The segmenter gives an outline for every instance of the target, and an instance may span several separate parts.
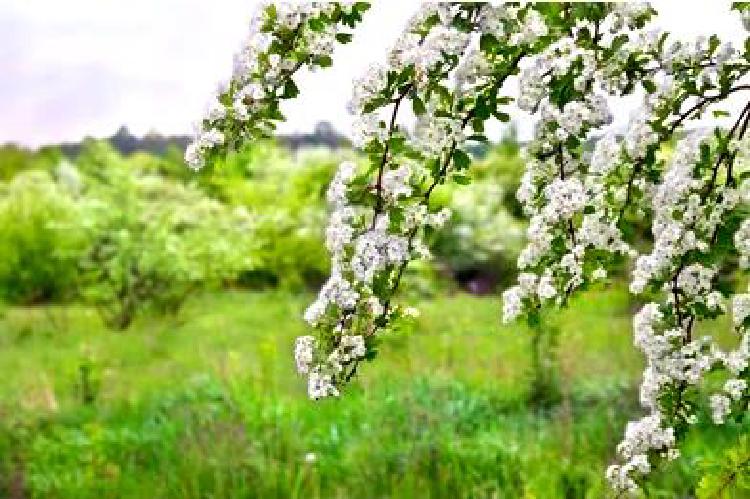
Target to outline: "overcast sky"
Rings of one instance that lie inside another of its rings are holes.
[[[190,132],[218,81],[226,78],[231,70],[232,56],[242,39],[256,1],[239,0],[0,0],[0,143],[14,141],[33,146],[67,140],[78,140],[85,135],[109,136],[123,123],[138,135],[153,130],[168,134]],[[310,131],[317,121],[328,120],[345,133],[351,121],[345,110],[352,79],[362,73],[370,61],[382,59],[383,52],[397,36],[417,2],[404,0],[376,2],[351,44],[336,50],[333,68],[300,78],[303,96],[287,109],[289,121],[281,131]],[[717,33],[741,46],[745,33],[736,15],[729,13],[728,2],[707,0],[702,2],[653,2],[660,12],[658,24],[680,36]],[[527,120],[521,123],[522,136],[529,127]]]

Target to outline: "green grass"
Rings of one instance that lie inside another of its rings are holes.
[[[179,498],[232,497],[606,497],[602,476],[628,419],[639,414],[636,388],[642,365],[631,339],[629,297],[621,289],[586,293],[553,320],[561,327],[559,346],[562,403],[546,411],[528,407],[529,333],[523,326],[501,326],[499,300],[459,294],[422,302],[420,319],[385,337],[378,360],[361,368],[359,378],[341,399],[313,403],[306,399],[304,381],[294,374],[291,354],[294,337],[306,330],[299,317],[310,297],[273,292],[208,294],[192,301],[178,319],[144,318],[122,334],[104,330],[94,311],[77,307],[5,308],[0,321],[0,496],[65,497],[174,497]],[[733,426],[719,430],[701,422],[687,448],[686,456],[658,474],[650,493],[655,497],[689,496],[700,475],[695,469],[700,459],[721,451],[721,442],[731,442],[744,428]],[[82,404],[81,366],[88,366],[95,403]]]

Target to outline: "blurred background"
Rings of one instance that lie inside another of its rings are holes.
[[[515,262],[526,228],[514,193],[524,165],[518,153],[533,124],[517,114],[510,126],[494,125],[492,144],[476,149],[471,186],[443,186],[435,192],[435,204],[453,207],[451,222],[431,241],[435,259],[410,266],[401,297],[421,310],[421,316],[385,335],[378,362],[367,365],[341,400],[308,401],[304,381],[293,372],[293,339],[306,330],[300,315],[329,271],[323,237],[326,187],[341,160],[366,161],[350,147],[345,107],[351,81],[395,39],[411,10],[377,3],[352,44],[341,48],[330,71],[302,76],[303,97],[287,107],[288,122],[277,139],[255,143],[195,174],[181,160],[191,127],[218,81],[230,72],[231,56],[247,28],[253,2],[226,1],[219,6],[195,1],[68,2],[0,0],[0,187],[0,497],[540,497],[605,497],[604,473],[627,421],[640,413],[637,390],[643,360],[632,345],[630,317],[640,304],[627,293],[627,269],[623,267],[606,283],[577,297],[568,309],[545,317],[543,330],[501,325],[499,292],[515,279]],[[749,427],[740,423],[714,428],[707,415],[698,422],[681,458],[659,472],[647,491],[655,497],[691,497],[704,470],[722,458],[722,442],[735,442]],[[725,6],[709,2],[686,9],[658,3],[660,25],[686,36],[717,31],[742,43],[744,31]],[[623,124],[639,96],[616,107]],[[635,237],[646,246],[650,235],[644,226]],[[721,320],[706,330],[729,330]]]

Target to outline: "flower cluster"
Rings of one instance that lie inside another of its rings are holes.
[[[428,3],[414,16],[387,55],[385,64],[373,64],[355,85],[348,109],[355,116],[354,141],[370,156],[371,169],[358,171],[353,163],[342,164],[330,186],[328,196],[331,212],[326,235],[331,257],[332,275],[304,316],[316,330],[315,340],[300,340],[304,346],[296,360],[301,372],[310,376],[310,396],[337,395],[339,387],[353,376],[360,361],[371,354],[374,335],[399,317],[410,314],[393,304],[393,296],[409,261],[429,256],[424,228],[442,226],[451,214],[446,210],[435,211],[430,204],[430,195],[439,185],[468,167],[471,158],[462,150],[469,135],[468,124],[480,135],[484,122],[491,117],[486,111],[488,95],[497,100],[504,80],[515,72],[523,53],[548,32],[543,16],[529,7]],[[338,354],[346,337],[362,337],[365,346],[342,360]],[[399,123],[398,111],[407,101],[418,118],[411,130]],[[505,36],[517,39],[515,47],[499,42]]]
[[[635,343],[648,360],[641,389],[641,402],[651,415],[630,425],[619,451],[624,463],[611,466],[607,476],[617,490],[634,490],[640,477],[648,473],[655,453],[673,460],[679,453],[675,447],[684,426],[695,418],[693,399],[706,372],[724,366],[732,375],[723,391],[710,397],[714,421],[721,422],[738,407],[747,407],[746,391],[747,341],[744,332],[738,349],[724,353],[710,337],[692,338],[695,321],[724,313],[726,300],[715,284],[722,250],[717,249],[717,239],[729,237],[721,231],[738,212],[743,195],[732,175],[732,164],[745,148],[742,138],[748,122],[746,109],[730,133],[718,131],[713,136],[692,134],[680,142],[667,165],[657,151],[688,120],[701,116],[706,108],[747,87],[739,83],[748,72],[747,56],[714,37],[689,43],[669,40],[666,33],[642,30],[651,10],[646,6],[613,7],[603,20],[577,22],[569,37],[561,38],[533,59],[533,65],[522,71],[519,107],[539,116],[534,139],[527,148],[527,165],[517,195],[530,219],[526,247],[519,256],[519,283],[504,293],[503,317],[507,321],[532,312],[549,300],[561,304],[582,284],[604,278],[616,255],[636,257],[631,292],[662,291],[665,301],[648,303],[634,319]],[[584,150],[591,132],[609,123],[609,113],[603,95],[620,96],[631,92],[640,85],[645,91],[642,107],[634,114],[622,139],[609,132],[598,138],[591,152]],[[651,217],[654,242],[651,252],[639,256],[621,230],[630,216]],[[742,267],[747,267],[748,225],[742,222],[733,241]],[[746,300],[737,296],[733,302],[735,324],[745,324]],[[561,81],[573,83],[567,94],[558,91]]]
[[[552,300],[562,304],[571,292],[588,280],[601,280],[607,274],[600,261],[591,256],[594,252],[629,253],[629,246],[625,244],[608,207],[600,178],[608,174],[620,152],[620,146],[613,137],[604,138],[591,155],[583,148],[593,132],[611,123],[612,118],[606,96],[608,75],[620,71],[623,63],[621,59],[603,57],[629,29],[641,26],[653,12],[648,6],[611,5],[591,18],[578,19],[570,27],[569,36],[562,37],[532,59],[532,65],[522,71],[518,104],[520,108],[538,115],[533,140],[526,149],[527,163],[517,195],[530,219],[527,235],[527,245],[519,256],[518,266],[522,273],[518,285],[504,292],[503,318],[507,322],[536,309],[541,303]],[[572,82],[571,92],[562,93],[555,91],[564,82]]]
[[[706,252],[710,245],[710,238],[722,218],[723,213],[734,208],[738,199],[735,191],[728,190],[717,205],[706,206],[700,192],[705,189],[707,180],[694,177],[695,164],[700,158],[702,145],[708,147],[703,136],[693,135],[679,143],[672,160],[671,164],[653,198],[653,209],[654,213],[652,230],[655,241],[652,252],[638,257],[630,288],[633,293],[642,293],[650,281],[661,281],[672,268],[675,259],[693,250]],[[684,280],[689,274],[686,269],[680,273],[679,279]]]
[[[696,117],[708,105],[737,90],[733,87],[719,88],[718,82],[735,81],[747,68],[740,54],[729,45],[714,39],[699,39],[693,45],[669,40],[666,33],[642,29],[652,12],[647,5],[615,5],[601,22],[577,21],[573,36],[559,40],[536,58],[533,65],[523,72],[519,107],[540,115],[535,138],[527,150],[530,157],[517,195],[531,218],[528,234],[528,245],[519,258],[519,270],[552,273],[558,289],[557,302],[562,303],[574,289],[589,280],[596,280],[615,254],[633,256],[634,252],[626,242],[621,227],[628,212],[645,215],[655,188],[653,180],[662,174],[656,151],[687,120]],[[639,84],[646,90],[643,105],[633,117],[621,141],[611,132],[597,139],[592,152],[581,151],[592,130],[609,122],[603,94],[618,96],[632,92]],[[558,218],[548,216],[558,205],[549,198],[550,183],[565,180],[572,183],[577,178],[585,194],[567,207]],[[519,314],[536,309],[542,297],[515,289],[507,297],[523,303],[521,307],[507,307]],[[572,80],[576,92],[563,102],[554,91],[561,79]],[[701,83],[698,103],[693,103],[696,79]],[[507,321],[517,316],[504,314]]]
[[[424,7],[410,22],[405,32],[388,53],[386,65],[374,65],[357,81],[348,108],[356,118],[354,135],[361,146],[371,153],[377,173],[375,178],[358,171],[357,164],[343,162],[329,187],[327,195],[331,212],[326,233],[326,243],[331,255],[331,276],[305,314],[305,320],[318,331],[316,338],[306,336],[299,339],[295,355],[299,372],[308,375],[308,391],[311,399],[339,394],[338,387],[352,376],[358,362],[367,356],[373,334],[386,321],[404,313],[390,303],[390,290],[397,282],[406,262],[424,250],[418,238],[418,230],[428,224],[439,224],[447,219],[443,213],[431,213],[427,204],[419,201],[423,181],[427,174],[422,165],[397,153],[406,147],[418,151],[408,135],[396,122],[398,108],[408,94],[416,96],[434,81],[442,81],[455,67],[454,58],[465,50],[470,33],[452,26],[454,19],[467,19],[473,10],[458,6],[437,5]],[[439,150],[430,150],[422,154],[439,154]]]
[[[722,228],[736,211],[741,197],[733,185],[731,170],[734,156],[729,153],[735,128],[726,135],[719,132],[712,136],[696,133],[689,135],[678,143],[661,182],[655,187],[652,202],[654,244],[651,252],[637,257],[630,288],[633,293],[641,293],[647,290],[662,291],[664,298],[661,303],[653,302],[644,306],[634,319],[635,344],[644,354],[647,362],[641,387],[641,403],[660,424],[653,432],[681,433],[695,421],[699,385],[708,371],[724,367],[734,377],[726,382],[723,392],[710,396],[710,405],[714,422],[721,425],[732,410],[748,404],[742,401],[747,382],[739,376],[746,375],[748,353],[746,336],[737,350],[725,352],[708,336],[694,338],[694,325],[701,317],[711,318],[725,311],[725,297],[715,286],[718,267],[705,264],[718,256],[716,243]],[[636,479],[649,471],[649,467],[638,466],[655,454],[672,457],[677,455],[673,440],[667,445],[660,440],[646,447],[637,455],[620,450],[624,464],[611,465],[608,475],[614,486],[622,490],[634,490]],[[746,313],[742,294],[733,299],[734,324],[742,330]],[[717,181],[721,167],[727,168],[724,182]],[[627,432],[621,448],[628,449],[629,436]]]
[[[362,13],[370,6],[365,3],[304,3],[268,2],[259,6],[251,22],[249,35],[235,58],[233,74],[229,82],[222,86],[207,108],[205,115],[198,125],[194,141],[188,147],[185,154],[186,163],[193,169],[200,169],[211,155],[232,148],[247,139],[268,135],[275,126],[274,121],[284,120],[279,108],[279,100],[295,97],[298,91],[293,79],[295,73],[303,67],[313,68],[330,66],[332,54],[336,44],[348,42],[352,37],[345,28],[353,28],[362,18]]]
[[[652,468],[647,454],[654,450],[660,451],[669,459],[676,459],[680,453],[673,447],[675,443],[675,436],[672,428],[663,428],[662,420],[660,414],[654,414],[633,422],[628,423],[625,433],[625,437],[618,447],[618,451],[628,462],[621,466],[610,466],[606,472],[607,479],[618,490],[626,490],[631,491],[636,489],[637,485],[632,476],[637,473],[646,475]]]

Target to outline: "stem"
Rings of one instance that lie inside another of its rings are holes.
[[[682,124],[692,113],[700,109],[706,105],[723,99],[736,92],[746,90],[750,90],[750,85],[737,85],[739,86],[733,87],[726,91],[712,96],[706,96],[681,115],[677,121],[673,123],[670,129],[670,134],[675,131],[678,126]]]
[[[413,84],[408,84],[395,100],[389,123],[388,132],[382,156],[378,168],[378,173],[376,185],[376,204],[374,210],[374,214],[370,229],[374,228],[378,216],[383,212],[384,206],[384,202],[382,192],[382,183],[385,167],[387,163],[390,150],[390,140],[393,136],[396,126],[396,120],[401,103],[413,86]]]
[[[711,179],[706,189],[706,194],[712,190],[716,181],[720,164],[726,159],[728,159],[728,165],[734,162],[735,152],[729,153],[727,148],[724,149],[719,156],[714,166]],[[733,137],[742,122],[741,132],[738,137],[740,140],[743,136],[747,128],[747,117],[750,116],[750,102],[748,102],[730,131],[728,135],[730,139]]]

